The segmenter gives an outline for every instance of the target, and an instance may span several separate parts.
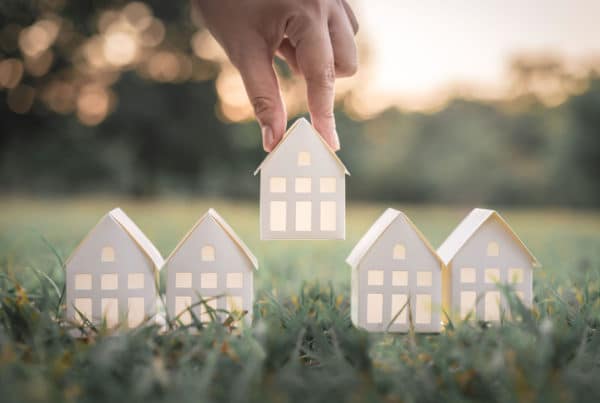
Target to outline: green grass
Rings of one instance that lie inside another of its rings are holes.
[[[481,323],[454,323],[440,335],[371,335],[352,327],[349,317],[349,270],[343,261],[356,241],[386,206],[380,205],[350,205],[347,215],[348,240],[340,242],[259,242],[256,203],[228,203],[218,200],[168,200],[147,202],[108,199],[48,200],[3,199],[0,207],[0,402],[48,401],[143,401],[147,402],[272,401],[308,402],[367,401],[397,402],[496,401],[600,401],[600,214],[588,211],[501,209],[502,213],[545,266],[534,274],[535,303],[530,312],[514,301],[513,314],[521,320],[491,327]],[[261,263],[255,282],[257,296],[254,326],[239,331],[214,323],[195,331],[176,329],[163,333],[153,326],[115,334],[99,327],[87,340],[73,339],[60,321],[63,276],[60,262],[104,213],[119,204],[155,242],[165,256],[209,205],[217,208],[255,253]],[[435,246],[439,244],[468,209],[406,206],[393,206],[405,210]]]

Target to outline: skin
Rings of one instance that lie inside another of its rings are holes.
[[[301,75],[306,82],[308,106],[313,125],[334,151],[341,147],[336,129],[333,109],[336,77],[352,76],[357,71],[357,51],[353,35],[358,31],[357,21],[350,7],[345,0],[193,0],[207,27],[224,49],[234,66],[239,70],[262,133],[263,146],[266,151],[271,151],[281,140],[286,128],[287,116],[272,61],[276,55],[285,60],[294,73]]]

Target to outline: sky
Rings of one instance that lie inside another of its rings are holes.
[[[434,106],[449,89],[461,85],[468,85],[478,90],[485,97],[499,96],[505,87],[506,70],[511,56],[522,53],[553,53],[574,61],[582,61],[600,56],[600,0],[422,0],[356,0],[352,2],[361,26],[360,38],[368,42],[371,54],[370,65],[365,71],[369,97],[378,97],[408,109],[426,109]]]

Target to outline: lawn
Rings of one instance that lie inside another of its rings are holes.
[[[350,204],[347,213],[347,237],[346,241],[262,242],[258,239],[258,203],[186,199],[151,201],[104,199],[36,200],[16,198],[0,199],[0,395],[3,402],[42,401],[241,401],[357,401],[484,401],[600,401],[600,212],[555,209],[499,209],[544,266],[535,272],[534,283],[536,298],[532,312],[515,305],[513,313],[519,320],[491,327],[481,323],[453,323],[440,335],[369,335],[352,327],[349,318],[349,269],[343,261],[357,240],[386,206],[369,204]],[[165,257],[208,207],[215,207],[240,235],[259,259],[260,267],[255,277],[256,301],[254,326],[238,331],[214,323],[194,332],[180,328],[163,333],[150,326],[127,333],[111,334],[102,328],[85,340],[72,339],[56,321],[60,314],[59,295],[63,280],[60,264],[96,221],[115,204],[123,208],[151,238]],[[469,209],[394,205],[407,213],[436,247]]]

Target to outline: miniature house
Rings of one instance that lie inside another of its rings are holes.
[[[437,250],[447,268],[444,274],[443,304],[446,312],[452,317],[469,318],[488,321],[500,321],[502,311],[507,311],[508,306],[504,293],[498,288],[498,284],[511,284],[515,292],[526,306],[532,306],[532,268],[538,265],[537,260],[499,214],[492,210],[476,208],[469,213]]]
[[[116,208],[103,217],[97,225],[92,229],[67,260],[66,265],[66,313],[69,320],[81,323],[86,319],[95,324],[105,321],[108,328],[123,324],[130,328],[137,326],[156,313],[158,271],[163,265],[162,256],[150,241],[127,215],[121,209]]]
[[[260,171],[260,234],[262,240],[279,239],[345,239],[345,176],[349,173],[339,158],[306,119],[300,118],[291,126],[278,145],[267,156],[255,172],[255,176]]]
[[[442,271],[444,266],[440,258],[424,236],[404,213],[393,209],[387,209],[376,221],[356,245],[346,260],[352,269],[351,317],[354,324],[369,331],[377,332],[388,330],[394,332],[408,332],[412,326],[415,332],[439,332],[441,328],[441,313]]]
[[[219,311],[218,316],[222,317],[221,311],[236,312],[247,312],[246,319],[249,323],[251,317],[253,304],[253,271],[258,268],[258,262],[248,248],[219,214],[214,209],[210,209],[189,231],[167,259],[165,266],[167,271],[166,298],[168,312],[171,318],[177,318],[184,325],[192,322],[191,311],[202,322],[211,322],[211,313],[206,306]]]

